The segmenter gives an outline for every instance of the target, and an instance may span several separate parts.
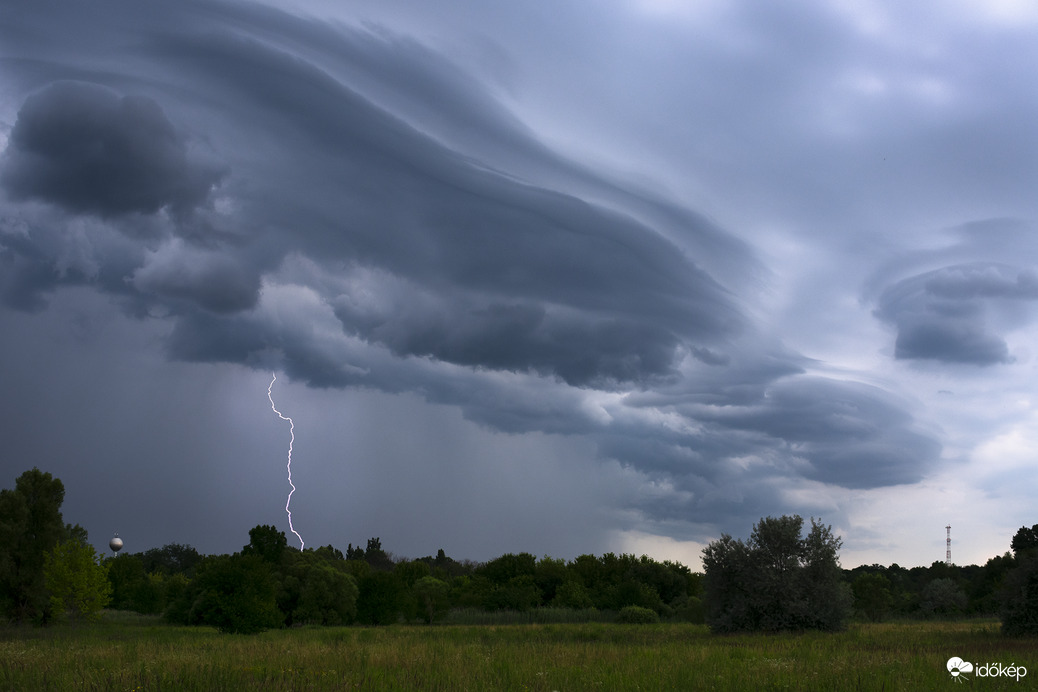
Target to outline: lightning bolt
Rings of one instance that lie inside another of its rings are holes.
[[[292,514],[290,508],[291,498],[296,489],[292,481],[291,465],[294,440],[294,424],[291,418],[283,415],[275,406],[272,396],[272,389],[273,385],[276,380],[276,374],[272,372],[272,380],[268,388],[268,398],[270,401],[272,410],[283,420],[288,421],[290,425],[290,441],[288,451],[287,472],[288,482],[291,487],[285,506],[290,530],[300,541],[300,549],[302,550],[304,546],[304,542],[301,536],[294,528],[292,522]]]

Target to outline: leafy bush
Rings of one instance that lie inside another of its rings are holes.
[[[107,570],[98,563],[98,558],[93,547],[76,539],[70,539],[57,545],[44,556],[44,580],[50,596],[53,614],[60,616],[67,613],[74,621],[79,618],[92,619],[99,617],[101,609],[108,603],[112,589],[107,578]]]
[[[626,606],[619,611],[616,620],[617,623],[626,624],[648,624],[659,623],[660,619],[657,613],[650,609],[638,606]]]
[[[269,628],[280,627],[285,618],[276,605],[276,584],[268,564],[258,556],[236,554],[231,556],[221,555],[206,558],[199,567],[196,577],[188,590],[194,596],[188,615],[189,623],[212,625],[223,632],[238,633],[255,633]]]
[[[302,552],[292,549],[284,549],[282,563],[274,572],[278,584],[277,599],[278,610],[286,616],[286,625],[341,625],[353,622],[357,612],[358,587],[356,579],[346,571],[346,561],[336,557],[331,551],[323,550]]]
[[[340,625],[352,622],[357,612],[356,604],[359,591],[355,580],[352,576],[325,564],[314,564],[307,570],[301,586],[298,606],[292,614],[293,622],[322,625]]]
[[[704,605],[699,597],[691,596],[675,602],[673,606],[673,618],[679,621],[701,624],[705,622],[705,610]]]

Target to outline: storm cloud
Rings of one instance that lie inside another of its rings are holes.
[[[1011,363],[1014,359],[998,329],[1013,328],[1028,319],[1027,305],[1038,299],[1038,280],[1033,269],[990,263],[969,263],[949,266],[902,280],[885,290],[880,299],[876,315],[897,327],[895,357],[901,359],[927,359],[984,366]]]
[[[139,95],[122,96],[95,83],[53,82],[25,100],[9,138],[0,175],[0,182],[13,200],[34,199],[55,204],[73,213],[91,213],[106,217],[132,213],[153,214],[166,206],[175,214],[183,214],[205,202],[222,172],[188,161],[186,146],[155,100]]]
[[[824,508],[847,520],[834,496],[919,484],[941,467],[944,438],[919,399],[900,390],[898,375],[859,366],[881,343],[840,352],[832,339],[877,327],[893,338],[886,368],[919,361],[948,366],[1015,366],[1013,335],[1032,325],[1038,275],[1032,265],[991,256],[968,262],[973,241],[908,257],[896,242],[859,251],[859,230],[879,224],[852,195],[824,189],[834,170],[880,143],[892,144],[886,110],[857,111],[895,45],[875,46],[857,18],[820,10],[803,20],[777,8],[769,25],[745,8],[684,19],[695,37],[707,21],[724,30],[705,45],[650,24],[675,54],[631,52],[632,90],[660,81],[651,114],[621,98],[620,68],[566,76],[614,44],[631,49],[619,27],[656,21],[641,3],[611,9],[599,40],[573,23],[574,63],[560,60],[555,72],[540,65],[563,45],[536,31],[542,49],[517,49],[520,29],[478,7],[460,17],[498,29],[444,41],[450,26],[422,32],[424,9],[402,5],[409,22],[377,9],[333,21],[244,2],[187,2],[145,8],[123,0],[105,0],[89,7],[46,2],[6,10],[0,33],[6,143],[0,158],[0,291],[12,319],[48,319],[50,305],[91,304],[98,295],[169,367],[197,372],[282,372],[317,397],[349,395],[421,410],[476,439],[521,440],[582,455],[559,475],[596,473],[604,528],[699,540],[771,514]],[[909,114],[915,132],[944,91],[884,83],[891,112]],[[598,94],[597,106],[557,105],[547,90],[557,80]],[[872,169],[840,178],[887,190],[880,156]],[[953,137],[963,123],[944,114],[939,135],[926,135],[922,149]],[[598,110],[602,129],[584,131],[565,117]],[[778,82],[763,56],[770,51],[788,69]],[[700,78],[729,113],[694,88]],[[438,457],[413,463],[450,468],[456,461]],[[883,126],[864,135],[864,112]],[[840,255],[859,252],[863,266]],[[573,21],[568,3],[558,21]]]

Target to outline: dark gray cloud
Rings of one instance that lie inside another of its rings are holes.
[[[4,269],[0,285],[4,304],[15,309],[27,311],[37,311],[46,307],[46,302],[40,294],[39,287],[51,288],[58,283],[59,273],[53,262],[30,241],[26,238],[14,236],[5,238],[0,254],[0,260]]]
[[[395,300],[382,298],[381,314],[353,315],[350,294],[332,296],[346,329],[403,355],[430,356],[458,364],[554,374],[573,384],[640,382],[673,375],[675,346],[690,339],[706,345],[736,333],[743,320],[731,296],[682,249],[631,216],[530,181],[518,180],[442,144],[401,119],[411,112],[390,113],[358,90],[377,81],[370,73],[356,85],[336,79],[328,68],[216,23],[200,33],[162,33],[151,49],[189,76],[196,89],[226,105],[226,112],[212,114],[216,128],[251,128],[250,136],[271,148],[259,166],[227,184],[251,187],[235,220],[243,236],[262,226],[271,244],[222,251],[245,258],[191,258],[191,272],[164,249],[135,274],[133,285],[150,296],[193,299],[200,307],[223,312],[252,306],[257,273],[242,266],[260,259],[259,271],[290,252],[301,252],[324,262],[377,267],[405,289]],[[53,201],[73,211],[154,211],[163,202],[184,206],[201,202],[214,180],[210,172],[189,176],[181,141],[159,142],[157,155],[141,146],[101,147],[107,158],[54,169],[84,185],[93,180],[118,191],[124,187],[90,165],[137,172],[134,181],[144,189],[118,201],[67,185]],[[379,69],[379,63],[358,56],[402,45],[391,69],[391,82],[413,87],[410,98],[430,110],[441,95],[428,82],[440,78],[448,95],[461,89],[455,69],[430,70],[432,55],[409,42],[348,30],[337,38],[355,58],[348,74]],[[146,125],[172,138],[173,130],[153,101],[116,96],[102,87],[78,84],[50,86],[26,102],[12,136],[8,165],[12,181],[27,167],[21,133],[63,98],[81,98],[118,114],[124,103],[148,103]],[[504,110],[471,95],[469,109],[492,134],[513,133],[493,140],[525,157],[544,157],[543,148],[507,118],[491,126]],[[112,115],[90,117],[79,140],[104,141],[103,125],[121,133],[126,125]],[[312,35],[331,52],[326,28],[290,22],[289,45],[299,44]],[[712,244],[717,230],[686,216],[684,232]],[[270,13],[239,8],[244,20],[269,21]],[[205,338],[196,338],[191,352],[200,360]],[[401,56],[415,60],[406,77]],[[610,186],[594,181],[604,195]]]
[[[989,365],[1011,362],[1006,343],[1000,337],[985,332],[982,326],[976,326],[964,322],[934,319],[928,322],[921,321],[901,326],[895,344],[895,357],[901,359],[929,359],[941,361],[979,365]]]
[[[901,280],[888,287],[879,298],[876,316],[898,327],[894,357],[901,359],[922,359],[979,365],[989,365],[1013,362],[1013,358],[999,329],[1018,325],[1025,317],[1020,305],[1038,299],[1038,279],[1032,269],[986,262],[974,262],[948,266]]]
[[[133,213],[152,214],[167,206],[174,214],[183,214],[204,203],[223,173],[188,160],[186,146],[155,100],[139,95],[122,96],[95,83],[53,82],[27,98],[18,113],[0,168],[0,182],[13,200],[34,199],[53,203],[73,213],[91,213],[106,217]]]
[[[127,279],[143,260],[145,253],[138,240],[108,224],[93,218],[70,218],[60,211],[32,207],[28,213],[17,213],[5,216],[0,221],[0,265],[3,269],[0,285],[0,299],[6,305],[20,310],[37,311],[47,307],[49,293],[59,286],[91,285],[122,300],[127,310],[134,312],[146,311],[146,307],[137,300],[137,293]]]
[[[1011,267],[978,264],[944,268],[927,279],[925,288],[929,294],[939,298],[957,301],[963,301],[978,298],[998,298],[1028,300],[1038,299],[1038,277],[1033,270],[1015,270]]]
[[[180,241],[173,241],[150,253],[142,266],[134,272],[132,284],[144,294],[153,294],[172,304],[180,298],[213,312],[228,313],[250,308],[255,305],[260,287],[259,273],[242,266],[233,258],[209,250],[194,248]]]
[[[892,378],[860,376],[786,345],[869,317],[830,297],[853,295],[879,250],[832,263],[828,248],[853,245],[872,217],[841,218],[866,204],[834,189],[866,181],[887,190],[880,166],[852,175],[842,168],[869,147],[895,143],[899,115],[931,113],[908,86],[890,83],[889,44],[861,63],[874,40],[841,11],[818,10],[805,19],[780,8],[723,12],[701,43],[662,30],[660,52],[632,58],[638,80],[586,65],[624,43],[631,8],[612,9],[599,37],[576,42],[579,66],[564,61],[547,77],[602,96],[573,109],[611,114],[630,139],[616,143],[607,128],[578,137],[536,83],[540,104],[482,76],[499,71],[457,61],[464,50],[437,36],[366,21],[323,22],[248,3],[188,2],[144,8],[138,3],[106,0],[87,7],[45,2],[12,10],[0,31],[0,73],[11,99],[2,105],[11,123],[0,165],[0,285],[5,303],[45,321],[48,300],[94,290],[119,309],[175,367],[207,372],[278,371],[319,397],[362,391],[364,400],[420,402],[451,430],[489,439],[532,440],[552,450],[580,448],[582,474],[594,466],[610,484],[602,522],[693,539],[741,529],[763,514],[817,508],[794,489],[860,491],[916,483],[934,469],[942,448],[938,433],[918,416],[920,403],[890,394]],[[967,261],[952,253],[913,258],[876,277],[865,293],[878,318],[896,329],[895,358],[950,364],[1011,364],[1009,333],[1029,323],[1038,277],[1023,261]],[[696,176],[673,176],[668,186],[632,181],[586,152],[651,170],[663,144]],[[782,253],[781,227],[823,217],[824,232],[806,223],[797,242],[827,250],[766,268]],[[758,217],[745,230],[716,222],[698,207],[728,195],[728,219]],[[941,109],[941,134],[923,143],[938,152],[967,126]],[[860,108],[874,71],[895,95],[870,110]],[[508,63],[516,39],[504,31],[477,41]],[[508,84],[523,85],[523,70],[554,55],[530,49]],[[422,461],[422,479],[458,463],[443,456]],[[803,274],[801,295],[785,297],[779,278]],[[562,38],[558,26],[524,40]],[[479,446],[480,464],[493,465],[493,450]],[[882,131],[855,132],[871,118]],[[642,109],[660,81],[669,87]],[[811,283],[824,263],[827,284]]]
[[[940,452],[940,446],[930,434],[918,428],[905,406],[880,389],[854,382],[842,382],[830,379],[804,377],[783,380],[768,389],[757,405],[721,414],[717,420],[726,425],[764,434],[770,439],[764,448],[773,448],[787,445],[790,456],[806,461],[808,466],[799,471],[806,477],[851,488],[876,487],[916,482],[922,478]]]

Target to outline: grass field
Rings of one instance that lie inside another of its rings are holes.
[[[208,691],[215,690],[660,690],[676,689],[752,690],[928,690],[957,688],[944,663],[953,655],[975,663],[1027,666],[1028,679],[970,677],[966,684],[985,689],[1028,689],[1038,677],[1038,646],[1034,640],[1004,638],[995,622],[939,622],[853,625],[843,633],[713,636],[703,626],[682,624],[626,626],[605,623],[362,627],[280,630],[252,636],[222,635],[210,629],[167,626],[154,618],[108,612],[102,621],[91,625],[0,629],[0,690]]]

